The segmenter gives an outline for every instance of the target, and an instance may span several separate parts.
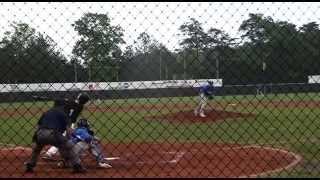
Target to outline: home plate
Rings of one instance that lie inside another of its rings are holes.
[[[119,157],[111,157],[107,158],[103,158],[106,160],[116,160],[121,158]]]

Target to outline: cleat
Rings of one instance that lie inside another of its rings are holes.
[[[204,117],[203,118],[207,116],[203,113],[200,113],[200,117]]]
[[[34,172],[32,168],[26,168],[25,173],[33,173]]]
[[[29,163],[24,163],[26,167],[25,172],[26,173],[33,173],[34,172],[33,169]]]
[[[84,168],[80,165],[75,165],[73,169],[72,173],[86,173],[87,172],[85,168]]]
[[[52,156],[45,154],[41,156],[41,159],[49,161],[56,161],[56,159]]]
[[[66,162],[62,160],[63,161],[58,162],[57,165],[59,168],[68,168],[72,167],[70,163],[66,163]]]

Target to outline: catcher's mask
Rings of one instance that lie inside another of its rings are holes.
[[[90,99],[87,93],[80,93],[77,97],[77,99],[80,105],[81,104],[86,104],[89,100]]]
[[[87,128],[91,127],[90,126],[88,122],[88,120],[83,118],[84,119],[79,119],[77,123],[78,128],[82,127]]]

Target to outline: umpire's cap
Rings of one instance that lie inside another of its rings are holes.
[[[79,93],[78,97],[77,98],[77,99],[80,105],[81,104],[86,104],[90,99],[88,94],[86,93]]]

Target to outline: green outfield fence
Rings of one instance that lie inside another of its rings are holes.
[[[319,177],[320,161],[319,147],[320,143],[320,101],[319,96],[320,84],[320,38],[319,13],[320,3],[314,2],[108,2],[0,2],[0,122],[0,177],[63,177],[67,178],[82,177],[112,178],[151,177],[179,178],[184,177]],[[72,168],[61,166],[61,157],[58,152],[50,160],[42,158],[50,146],[45,146],[40,155],[33,173],[25,173],[25,164],[31,156],[33,144],[32,137],[36,130],[38,121],[42,114],[52,107],[54,100],[64,98],[75,99],[79,93],[87,93],[91,98],[79,116],[88,120],[100,147],[103,161],[98,161],[90,148],[79,154],[85,173],[72,173]],[[212,99],[207,99],[204,109],[205,118],[194,111],[199,104],[199,89],[209,81],[213,82],[214,92]],[[108,168],[100,166],[98,162],[109,164]]]

